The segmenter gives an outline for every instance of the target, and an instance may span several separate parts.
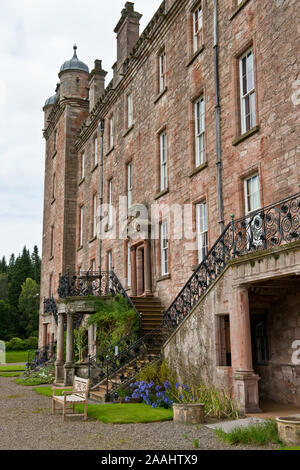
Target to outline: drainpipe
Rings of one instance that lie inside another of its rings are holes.
[[[220,91],[219,76],[219,47],[218,40],[219,42],[218,34],[219,36],[218,25],[218,0],[214,0],[214,71],[215,93],[216,124],[216,154],[217,176],[218,207],[218,221],[220,228],[220,233],[222,233],[224,229],[224,212],[223,197],[222,174],[222,161],[221,138],[221,133],[220,129],[221,123]]]
[[[99,176],[100,180],[99,195],[99,201],[100,205],[99,212],[99,233],[98,231],[99,239],[98,251],[99,267],[99,271],[101,274],[102,268],[102,229],[103,207],[103,163],[104,147],[103,142],[104,144],[104,126],[105,122],[102,118],[98,127],[98,131],[100,135],[100,172]]]

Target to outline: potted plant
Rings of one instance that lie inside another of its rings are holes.
[[[204,422],[204,404],[198,401],[197,392],[193,386],[192,388],[187,385],[176,383],[176,392],[174,393],[173,412],[173,419],[175,423],[183,424],[188,425],[200,424]]]

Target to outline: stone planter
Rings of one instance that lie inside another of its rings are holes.
[[[188,425],[200,424],[204,422],[204,404],[173,404],[173,419],[175,423],[183,424]]]
[[[285,445],[292,446],[300,446],[300,417],[287,416],[289,417],[280,417],[276,418],[277,425],[278,431],[280,438]]]

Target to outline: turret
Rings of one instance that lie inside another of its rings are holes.
[[[64,63],[61,67],[59,75],[60,81],[60,95],[61,99],[68,98],[75,98],[88,99],[89,74],[89,70],[88,66],[78,59],[77,54],[77,47],[78,46],[74,45],[74,54],[72,58]]]

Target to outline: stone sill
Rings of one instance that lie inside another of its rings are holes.
[[[124,138],[129,134],[134,127],[134,124],[132,124],[125,132],[123,135]]]
[[[89,242],[90,244],[94,242],[96,239],[97,241],[97,236],[94,236]]]
[[[108,156],[113,152],[115,147],[113,145],[106,154],[105,156],[107,157]]]
[[[204,163],[200,165],[194,169],[189,173],[189,177],[191,178],[192,177],[203,170],[208,167],[208,163],[206,162],[204,162]]]
[[[55,158],[57,154],[57,150],[56,149],[53,155],[52,154],[52,159],[54,159]]]
[[[158,282],[160,282],[171,279],[171,275],[169,274],[165,274],[167,275],[164,275],[158,278],[157,281]]]
[[[163,196],[169,193],[169,188],[167,188],[163,190],[157,194],[154,198],[156,200],[157,200]]]
[[[168,89],[167,85],[159,94],[154,101],[154,104],[156,104],[167,91]]]
[[[81,186],[85,180],[85,177],[83,177],[79,183],[78,186]]]
[[[204,51],[205,47],[204,43],[191,57],[189,61],[187,62],[186,67],[189,67],[200,54]]]
[[[91,171],[92,174],[98,167],[98,162]]]
[[[260,127],[261,126],[257,125],[245,133],[236,138],[232,143],[233,146],[235,146],[247,139],[249,137],[256,133],[260,130]]]
[[[243,7],[250,1],[248,0],[243,0],[236,8],[233,12],[230,18],[230,21],[238,14],[241,9],[243,9]]]

